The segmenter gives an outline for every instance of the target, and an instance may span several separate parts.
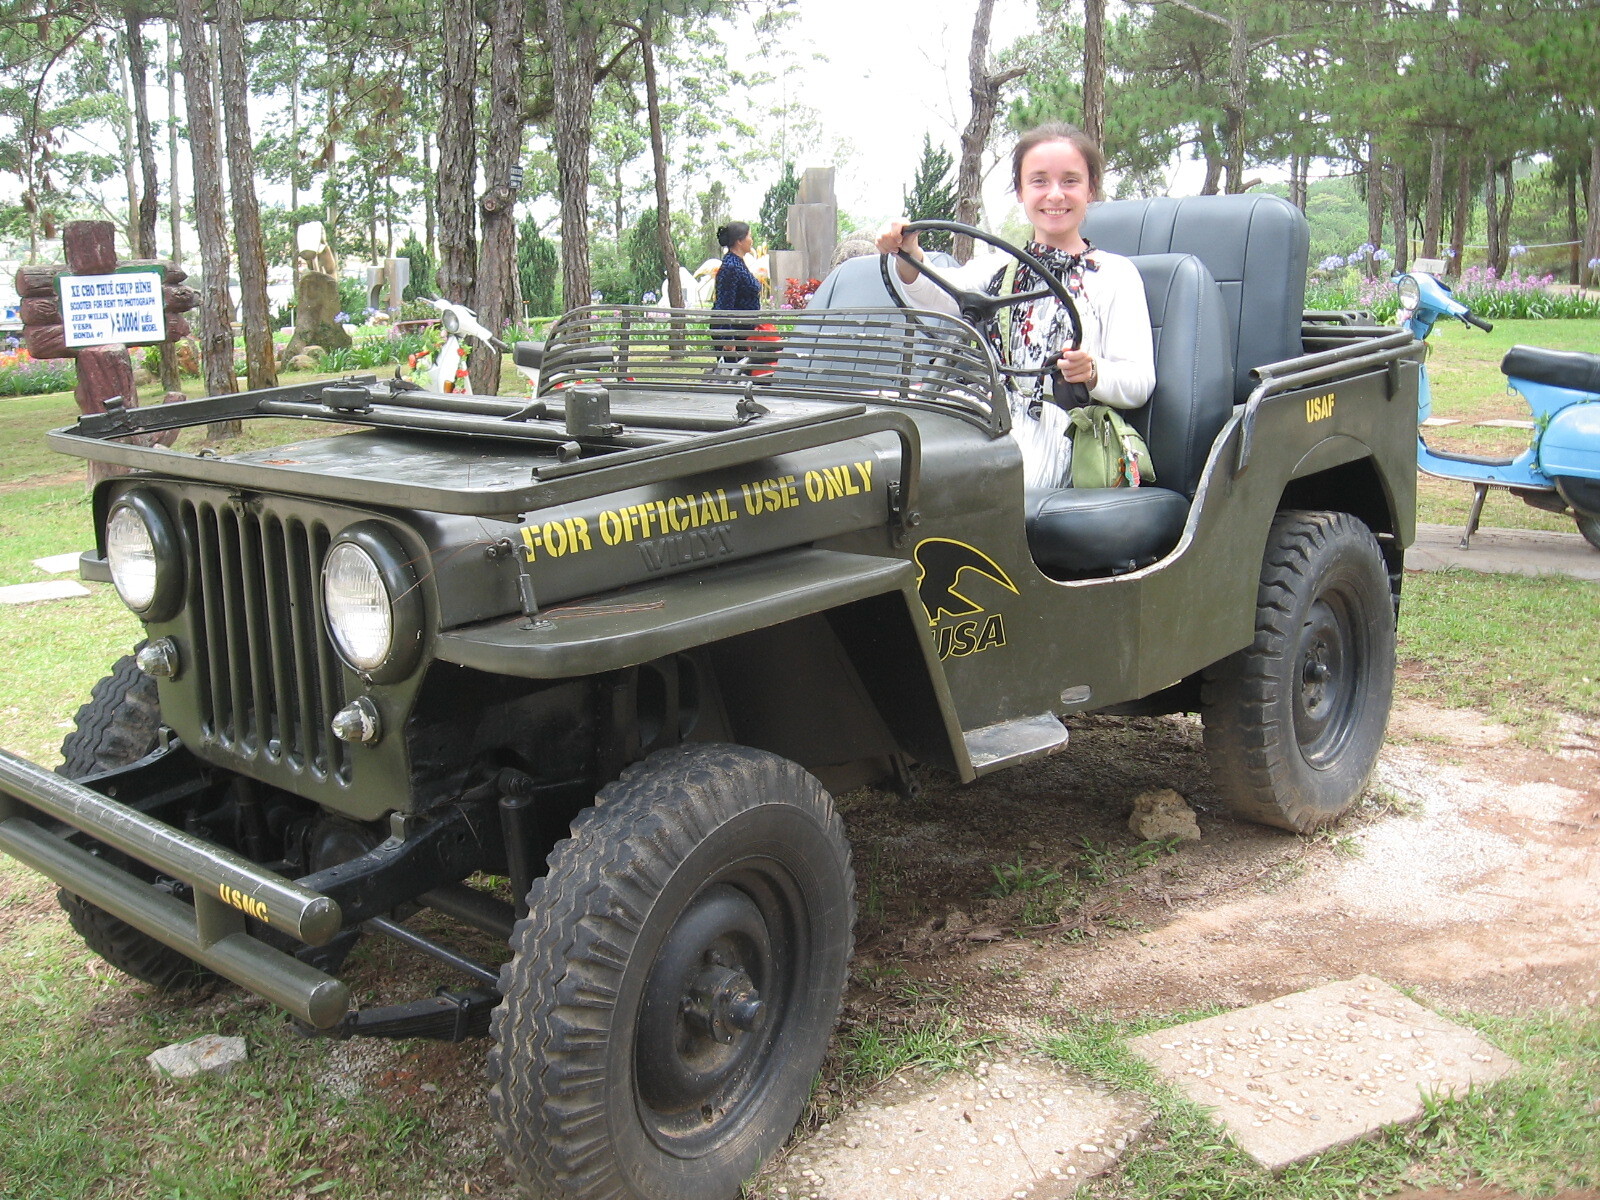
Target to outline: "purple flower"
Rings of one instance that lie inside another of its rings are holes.
[[[1372,243],[1364,242],[1355,250],[1351,256],[1353,258],[1360,258],[1372,255],[1377,248]]]
[[[1337,270],[1345,267],[1346,263],[1345,259],[1337,255],[1330,255],[1322,260],[1318,265],[1317,269],[1325,271]]]
[[[1389,260],[1391,255],[1384,249],[1380,247],[1372,249],[1372,257],[1375,262],[1381,263]]]
[[[1513,244],[1509,249],[1509,256],[1515,258],[1528,254],[1528,249],[1524,244],[1518,244]]]

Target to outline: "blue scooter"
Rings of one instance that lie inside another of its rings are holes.
[[[1430,476],[1473,484],[1476,497],[1459,547],[1467,549],[1478,524],[1489,486],[1503,487],[1532,507],[1574,517],[1579,532],[1595,549],[1600,550],[1600,354],[1560,351],[1517,345],[1507,352],[1500,366],[1511,387],[1523,397],[1532,411],[1534,427],[1529,447],[1511,458],[1484,457],[1429,448],[1419,429],[1417,456],[1419,469]],[[1440,316],[1450,316],[1489,332],[1493,327],[1456,299],[1447,285],[1430,273],[1415,271],[1395,277],[1401,304],[1397,321],[1420,340],[1427,340]],[[1427,369],[1422,370],[1418,422],[1427,420],[1432,409]]]

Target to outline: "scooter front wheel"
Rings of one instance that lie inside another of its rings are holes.
[[[1575,512],[1575,520],[1578,531],[1593,548],[1600,552],[1600,514],[1595,514]]]

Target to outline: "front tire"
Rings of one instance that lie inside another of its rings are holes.
[[[1370,529],[1346,513],[1290,511],[1278,514],[1270,530],[1259,587],[1255,642],[1206,670],[1202,691],[1204,738],[1216,785],[1229,809],[1247,819],[1305,834],[1335,821],[1360,797],[1372,775],[1384,738],[1393,689],[1395,649],[1395,610],[1383,556]]]
[[[786,1139],[805,1107],[839,1010],[853,934],[853,873],[841,823],[821,785],[798,765],[768,753],[736,746],[699,744],[671,748],[631,767],[573,822],[572,837],[550,853],[548,874],[529,891],[529,915],[512,934],[514,957],[501,974],[503,1001],[494,1013],[490,1105],[498,1138],[513,1173],[529,1192],[545,1198],[729,1199]]]
[[[1594,514],[1575,511],[1575,522],[1578,531],[1594,549],[1600,550],[1600,514]]]
[[[74,730],[64,739],[61,749],[64,762],[55,770],[63,777],[74,780],[134,763],[158,747],[161,719],[156,681],[137,668],[133,655],[120,658],[109,675],[97,683],[88,702],[77,711]],[[90,949],[124,973],[164,991],[191,991],[215,977],[211,972],[185,956],[64,888],[56,897],[73,928]]]

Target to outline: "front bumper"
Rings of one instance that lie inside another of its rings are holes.
[[[319,1030],[339,1024],[350,1008],[347,985],[248,934],[246,915],[311,946],[324,945],[342,929],[342,915],[333,899],[267,870],[243,856],[199,839],[0,749],[0,848],[75,894],[223,976],[268,999]],[[68,840],[74,830],[143,862],[163,876],[187,883],[193,890],[192,906]],[[154,769],[173,749],[144,760]],[[69,828],[58,831],[47,823],[53,819]]]

